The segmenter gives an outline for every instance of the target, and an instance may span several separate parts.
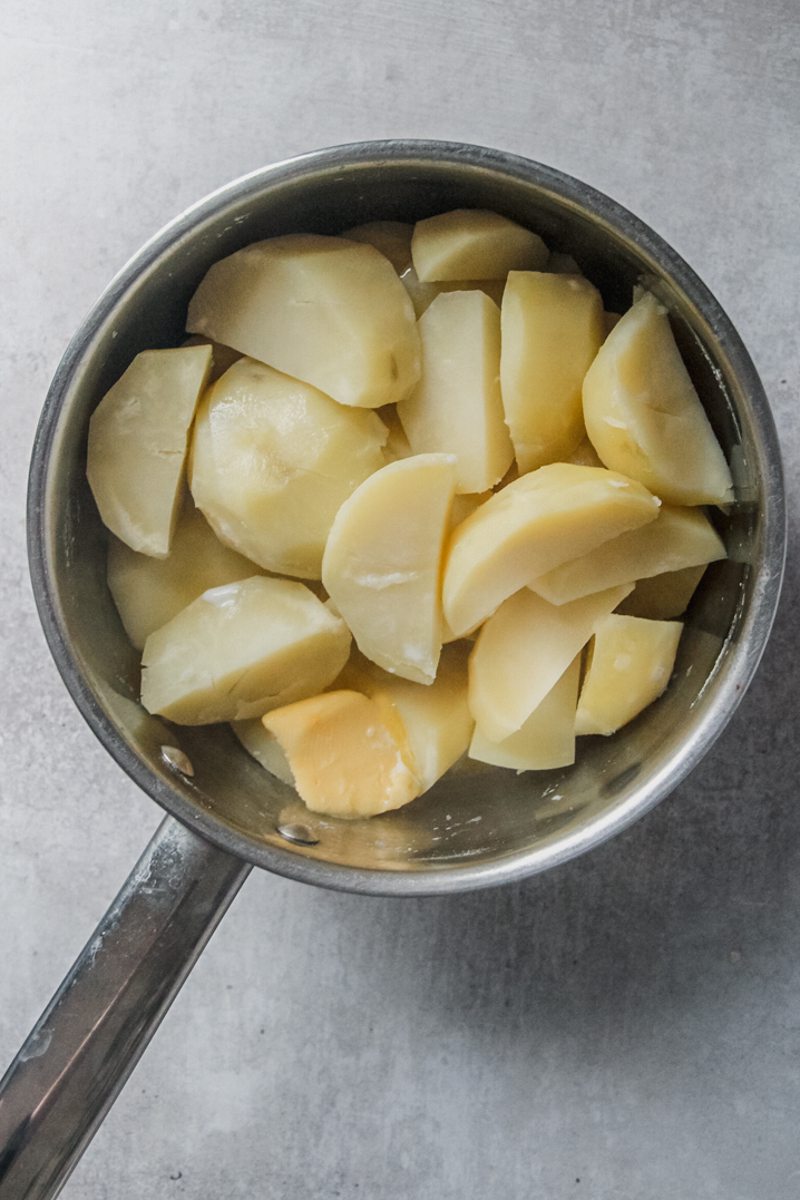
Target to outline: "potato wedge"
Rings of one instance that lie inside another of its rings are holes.
[[[300,582],[256,576],[207,591],[149,637],[144,647],[141,698],[146,710],[187,726],[261,716],[268,710],[317,693],[334,681],[348,658],[351,638],[347,626]]]
[[[412,236],[411,249],[413,265],[421,283],[448,281],[490,279],[503,280],[511,270],[537,270],[544,266],[548,257],[547,247],[539,236],[516,223],[494,212],[476,209],[458,209],[416,222]]]
[[[705,564],[669,572],[637,581],[633,591],[616,609],[621,614],[656,620],[671,620],[684,614],[706,570]]]
[[[653,296],[645,292],[612,329],[586,375],[583,386],[583,411],[588,434],[604,465],[639,480],[666,501],[678,505],[727,504],[733,497],[731,473],[675,342],[666,311]]]
[[[482,291],[460,291],[438,296],[418,322],[422,348],[422,375],[415,389],[396,408],[413,453],[443,452],[456,455],[456,492],[479,493],[492,488],[505,474],[513,459],[513,447],[504,421],[499,382],[500,356],[500,311]]]
[[[256,717],[246,720],[231,722],[230,728],[243,747],[268,773],[289,786],[294,787],[294,778],[283,748],[274,736],[265,729],[261,718]]]
[[[248,358],[242,358],[208,391],[197,411],[188,481],[195,501],[220,539],[266,569],[303,578],[320,578],[323,548],[336,512],[359,484],[382,465],[387,430],[375,413],[343,407],[319,390]]]
[[[683,625],[675,621],[653,621],[611,613],[597,623],[576,714],[576,733],[610,735],[633,719],[665,690],[671,676]]]
[[[476,725],[469,750],[469,757],[480,762],[513,769],[519,772],[529,770],[548,770],[570,765],[575,761],[575,716],[580,674],[580,656],[578,655],[557,681],[516,733],[499,742],[489,740],[481,728]]]
[[[360,485],[339,509],[332,526],[322,562],[322,582],[365,656],[391,673],[419,683],[431,683],[435,677],[442,641],[440,578],[443,547],[454,486],[455,459],[452,455],[418,455],[388,464]]]
[[[390,262],[371,245],[318,235],[294,234],[254,243],[212,265],[190,302],[186,330],[209,337],[318,388],[343,405],[372,408],[400,400],[417,381],[420,369],[420,349],[412,305]]]
[[[137,552],[163,558],[168,554],[181,503],[188,438],[197,403],[212,368],[212,352],[207,345],[141,352],[98,404],[89,421],[87,477],[103,523],[124,543]]]

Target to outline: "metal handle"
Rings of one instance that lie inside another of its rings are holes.
[[[137,865],[0,1082],[0,1200],[46,1200],[57,1195],[121,1089],[216,926],[249,872],[249,865],[205,841],[169,817],[159,827]]]

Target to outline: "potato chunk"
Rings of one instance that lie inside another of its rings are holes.
[[[583,387],[583,406],[587,432],[602,461],[610,468],[626,473],[657,493],[663,500],[678,505],[726,504],[733,498],[731,473],[675,342],[666,311],[651,294],[645,293],[613,328],[586,375]]]
[[[525,588],[511,596],[483,626],[469,660],[469,706],[481,733],[492,742],[500,742],[520,729],[589,640],[598,621],[609,614],[631,590],[632,585],[614,588],[561,606],[552,606]]]
[[[398,404],[397,411],[414,453],[445,452],[456,455],[456,491],[460,493],[480,493],[492,487],[504,476],[513,459],[513,449],[504,420],[499,384],[500,352],[500,311],[482,291],[465,291],[439,295],[419,321],[422,350],[422,376],[411,395]]]
[[[519,468],[523,472],[569,457],[585,434],[581,395],[582,381],[604,338],[603,307],[599,291],[580,276],[514,271],[509,275],[503,297],[502,324],[501,388],[504,408]]]
[[[292,234],[255,243],[212,265],[190,302],[186,329],[217,340],[323,391],[343,405],[372,408],[400,400],[418,380],[420,368],[419,342],[412,305],[390,262],[370,245],[317,235]]]
[[[287,758],[298,793],[310,810],[334,816],[349,818],[367,817],[402,807],[419,795],[419,785],[402,731],[379,701],[351,690],[336,690],[277,709],[263,717],[264,728],[277,739]]]
[[[255,577],[209,590],[148,638],[144,648],[141,696],[145,709],[182,724],[193,725],[258,717],[271,709],[317,693],[336,679],[349,655],[350,634],[343,621],[334,615],[306,586],[294,581]]]
[[[704,565],[669,572],[637,581],[635,588],[616,610],[622,614],[655,620],[671,620],[684,614],[706,569]]]
[[[137,355],[116,384],[104,395],[89,422],[87,476],[103,523],[132,550],[163,558],[169,550],[181,501],[188,436],[200,392],[204,389],[213,362],[209,346],[193,346],[174,349],[145,351]]]
[[[261,718],[256,717],[246,720],[232,722],[230,728],[243,747],[267,772],[285,784],[294,787],[294,778],[283,748],[274,736],[265,729]]]
[[[548,770],[573,764],[575,757],[575,716],[580,674],[580,656],[577,656],[517,732],[500,742],[491,742],[480,727],[476,726],[469,750],[469,757],[480,762],[515,769],[519,772],[527,770]]]
[[[191,506],[187,506],[179,517],[168,558],[159,559],[137,553],[117,539],[111,541],[108,549],[107,572],[108,585],[129,639],[135,648],[141,650],[148,636],[208,589],[253,576],[259,572],[253,563],[222,544],[214,534],[202,514]]]
[[[510,270],[538,270],[547,262],[548,252],[542,238],[498,213],[475,209],[461,209],[448,212],[420,221],[415,225],[411,243],[412,260],[419,280],[424,283],[455,280],[504,279]]]
[[[336,511],[357,486],[383,463],[382,449],[388,430],[374,413],[345,408],[316,389],[253,360],[243,357],[209,390],[198,409],[188,481],[195,501],[220,539],[268,570],[306,578],[319,578],[324,545]]]
[[[589,660],[576,714],[576,733],[610,735],[635,717],[664,691],[670,679],[683,626],[681,622],[653,621],[611,613],[596,625]]]
[[[691,508],[682,508],[664,505],[655,520],[648,525],[625,533],[601,545],[582,557],[570,561],[532,582],[529,586],[551,603],[558,605],[609,587],[726,558],[725,546],[703,511]]]
[[[544,466],[506,485],[452,532],[446,557],[443,590],[444,615],[454,636],[460,637],[471,632],[509,596],[548,571],[622,533],[656,519],[660,502],[638,483],[604,469],[562,463]]]
[[[422,684],[434,680],[442,642],[440,579],[442,554],[454,484],[454,458],[450,455],[415,455],[387,465],[367,479],[340,508],[331,528],[322,564],[322,583],[350,629],[361,653],[389,672]]]

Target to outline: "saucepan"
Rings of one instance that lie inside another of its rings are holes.
[[[765,394],[742,342],[715,298],[679,256],[647,226],[611,199],[557,170],[498,151],[460,144],[391,141],[355,144],[316,152],[265,168],[226,186],[181,215],[144,247],[111,283],[70,344],[49,391],[34,446],[29,486],[29,556],[35,598],[52,655],[77,706],[110,754],[168,815],[9,1070],[0,1088],[0,1197],[46,1197],[57,1194],[252,865],[314,885],[368,894],[424,896],[510,883],[589,851],[646,813],[690,772],[727,724],[757,667],[777,606],[785,547],[785,512],[779,449]],[[182,729],[152,717],[138,704],[138,663],[118,620],[105,580],[105,537],[84,477],[88,418],[99,399],[141,349],[179,344],[188,300],[210,264],[249,242],[289,231],[335,232],[373,218],[413,220],[456,207],[492,208],[535,229],[553,249],[571,253],[614,311],[629,306],[634,285],[643,281],[666,304],[684,357],[734,474],[736,502],[717,518],[729,556],[709,569],[690,607],[672,685],[661,699],[617,737],[584,739],[574,768],[519,776],[496,769],[457,772],[405,810],[373,820],[340,822],[308,813],[290,788],[269,777],[224,728]]]

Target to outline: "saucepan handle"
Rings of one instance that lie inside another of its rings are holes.
[[[0,1082],[0,1200],[45,1200],[58,1194],[138,1060],[199,955],[250,870],[249,865],[204,840],[170,817],[160,825],[137,865]]]

